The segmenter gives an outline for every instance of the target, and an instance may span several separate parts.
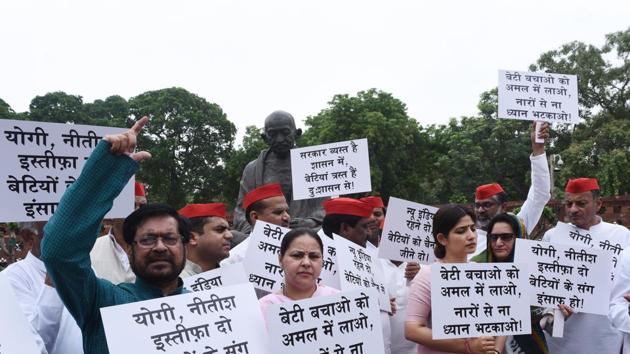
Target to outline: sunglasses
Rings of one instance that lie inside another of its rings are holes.
[[[502,234],[488,234],[488,239],[492,242],[497,242],[499,238],[504,242],[508,242],[514,239],[515,235],[512,233],[504,233]]]

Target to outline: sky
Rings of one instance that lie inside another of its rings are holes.
[[[575,40],[599,46],[604,43],[606,34],[627,29],[630,25],[630,1],[534,0],[426,1],[320,0],[316,1],[240,0],[192,0],[174,1],[152,0],[2,0],[0,4],[0,96],[17,112],[27,111],[29,103],[35,96],[57,91],[82,96],[85,103],[117,94],[127,99],[147,91],[171,87],[182,87],[220,106],[239,130],[238,143],[247,125],[262,126],[265,117],[274,110],[281,109],[292,113],[301,127],[304,119],[321,111],[336,94],[355,94],[359,91],[375,88],[391,93],[407,105],[409,115],[424,125],[447,123],[449,118],[476,114],[479,95],[497,85],[498,69],[525,70],[543,53]]]

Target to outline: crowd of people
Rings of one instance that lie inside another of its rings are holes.
[[[263,319],[269,305],[340,293],[340,289],[318,283],[323,266],[324,246],[322,238],[337,235],[376,254],[387,209],[381,197],[292,200],[288,152],[299,134],[292,117],[285,112],[273,112],[265,122],[265,132],[270,148],[245,167],[234,225],[230,225],[224,203],[189,204],[178,210],[166,204],[148,203],[143,185],[136,183],[136,209],[124,219],[104,220],[115,199],[145,160],[151,158],[150,151],[136,151],[136,139],[149,119],[141,118],[128,132],[104,137],[85,164],[80,176],[65,193],[55,213],[48,222],[22,223],[19,231],[34,241],[26,257],[3,271],[9,279],[41,353],[109,353],[100,308],[186,293],[182,279],[230,264],[243,262],[249,246],[248,235],[258,220],[291,229],[282,239],[278,257],[284,278],[284,288],[275,294],[256,290]],[[630,353],[630,325],[630,294],[625,293],[630,275],[630,251],[624,251],[618,262],[610,304],[610,316],[578,313],[562,303],[557,309],[531,308],[531,334],[502,337],[484,336],[476,338],[434,340],[431,325],[431,266],[378,258],[377,265],[382,268],[390,300],[389,311],[380,311],[384,343],[383,354],[432,353],[568,353]],[[550,196],[549,172],[543,143],[537,143],[532,130],[531,188],[521,210],[516,214],[506,212],[507,195],[499,183],[493,183],[477,187],[473,209],[451,204],[440,207],[433,217],[432,231],[438,263],[513,262],[517,238],[526,238],[537,223]],[[565,205],[568,223],[588,231],[594,239],[630,246],[630,231],[622,226],[607,223],[597,215],[601,206],[600,191],[596,179],[575,177],[566,184]],[[552,337],[552,327],[559,314],[566,320],[563,337]],[[549,137],[549,126],[545,124],[537,137],[545,139]],[[544,234],[544,241],[554,242],[555,228]]]

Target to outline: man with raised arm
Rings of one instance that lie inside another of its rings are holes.
[[[137,170],[140,162],[152,156],[146,151],[134,152],[137,136],[148,121],[148,117],[144,117],[125,133],[106,136],[97,146],[86,163],[79,177],[65,193],[55,213],[46,225],[41,257],[59,295],[81,329],[83,336],[83,348],[86,353],[109,353],[100,311],[101,307],[116,305],[179,294],[186,292],[179,275],[185,265],[186,253],[185,246],[190,236],[188,224],[174,209],[166,205],[150,204],[136,210],[126,218],[123,227],[124,240],[130,245],[130,264],[137,278],[135,283],[124,283],[117,285],[96,276],[90,265],[89,253],[98,235],[101,221],[106,213],[111,209],[114,200]]]

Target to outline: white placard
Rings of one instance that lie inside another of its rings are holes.
[[[323,259],[323,263],[322,270],[320,276],[320,284],[321,284],[337,289],[341,289],[337,266],[336,247],[334,240],[325,234],[321,228],[318,233],[322,241],[324,248]]]
[[[17,301],[11,285],[6,275],[0,272],[0,312],[1,316],[0,325],[0,354],[20,353],[27,354],[40,354],[34,339],[31,326],[28,322]]]
[[[108,127],[11,120],[0,120],[0,128],[3,135],[0,141],[0,159],[3,163],[2,187],[0,187],[0,198],[3,202],[0,207],[0,221],[46,221],[52,216],[63,194],[79,175],[88,157],[104,135],[122,133],[128,129]],[[134,203],[134,179],[132,179],[115,200],[112,208],[106,218],[123,218],[133,211]]]
[[[580,312],[607,315],[612,282],[610,276],[612,265],[611,255],[601,250],[592,248],[585,248],[574,245],[565,245],[556,243],[517,239],[515,247],[515,262],[530,264],[530,272],[528,283],[531,305],[545,307],[555,307],[559,304],[563,303]]]
[[[245,259],[243,261],[248,280],[252,283],[255,288],[269,292],[275,292],[280,290],[284,281],[284,276],[279,261],[280,247],[282,238],[290,229],[257,220],[249,237],[250,239]]]
[[[362,139],[291,149],[291,162],[293,197],[296,200],[333,196],[371,191],[371,183],[368,146],[367,138]]]
[[[377,294],[374,289],[361,289],[341,293],[337,295],[313,298],[294,302],[270,305],[267,313],[271,352],[278,354],[316,354],[329,353],[382,354],[384,345],[379,308],[376,302]]]
[[[527,280],[527,268],[524,264],[510,263],[468,263],[448,264],[436,263],[431,266],[431,310],[433,339],[466,338],[485,336],[499,336],[531,333],[531,317],[529,301],[526,284]]]
[[[556,226],[554,227],[550,241],[551,242],[569,245],[577,245],[581,247],[599,249],[611,255],[613,266],[613,271],[611,271],[611,279],[614,279],[614,268],[616,268],[618,263],[618,258],[623,250],[630,245],[630,240],[625,232],[614,232],[603,235],[601,235],[601,239],[596,235],[591,236],[591,231],[582,229],[568,223],[558,222]]]
[[[224,286],[228,286],[246,283],[248,282],[244,267],[242,263],[237,263],[233,264],[230,264],[205,272],[184,278],[183,277],[184,287],[194,292],[206,290],[211,290],[218,287]]]
[[[579,123],[577,75],[556,74],[537,72],[524,72],[499,70],[498,99],[498,117],[508,119],[570,123]]]
[[[432,223],[433,215],[437,212],[438,208],[392,197],[390,197],[387,208],[387,213],[383,230],[379,246],[378,256],[381,258],[406,262],[417,262],[421,264],[430,264],[436,261],[434,253],[435,242],[432,233]]]
[[[379,305],[382,311],[391,312],[388,290],[385,286],[384,275],[383,271],[377,259],[377,254],[363,247],[353,243],[338,235],[333,235],[336,246],[337,260],[337,265],[341,290],[346,291],[362,288],[369,289],[376,289],[378,293]]]
[[[260,308],[251,284],[242,284],[203,291],[101,308],[101,312],[110,354],[145,353],[267,353],[267,338]]]

